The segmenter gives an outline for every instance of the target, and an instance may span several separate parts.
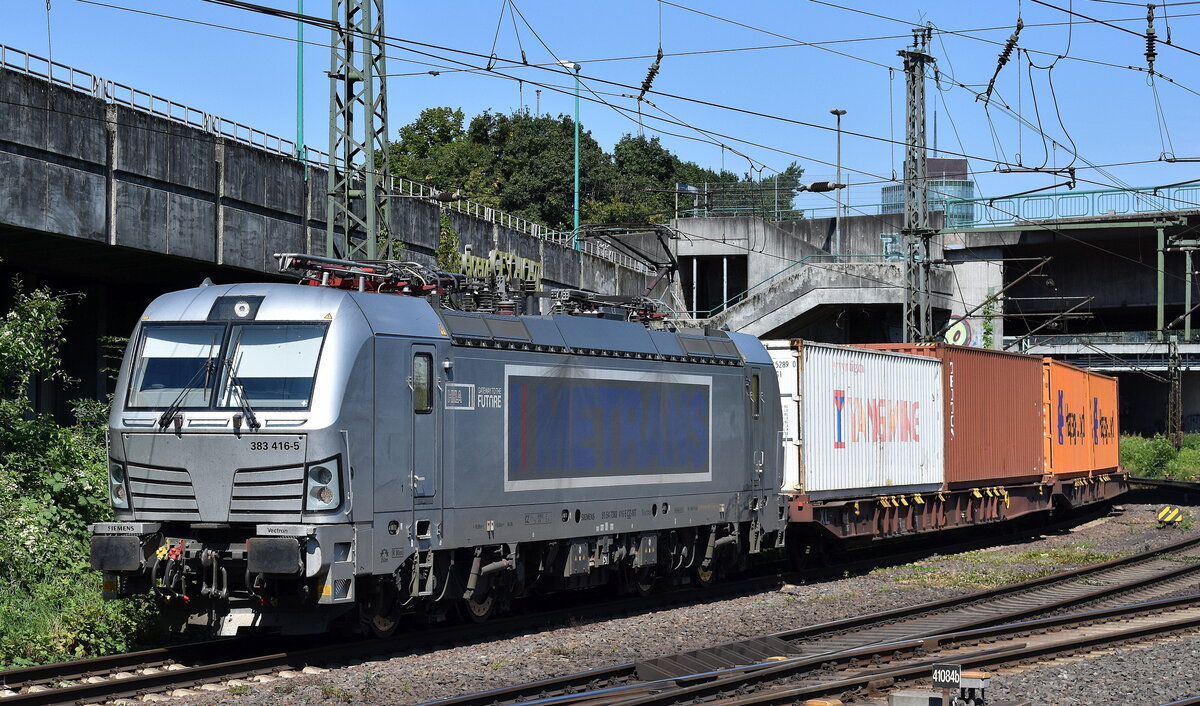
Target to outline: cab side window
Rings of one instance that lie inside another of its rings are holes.
[[[758,419],[761,414],[761,405],[760,378],[758,374],[754,374],[751,378],[750,389],[752,404],[753,419]]]
[[[431,413],[433,405],[432,356],[428,354],[416,354],[413,359],[413,412],[420,414],[426,414]]]

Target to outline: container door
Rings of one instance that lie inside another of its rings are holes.
[[[409,385],[412,392],[412,445],[412,455],[411,460],[413,493],[416,505],[431,504],[440,484],[440,456],[437,452],[440,438],[440,416],[437,402],[438,380],[435,365],[435,347],[427,345],[413,344],[411,354]]]

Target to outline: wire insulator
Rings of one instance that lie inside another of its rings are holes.
[[[1154,70],[1154,63],[1157,55],[1156,48],[1156,31],[1154,27],[1154,4],[1148,4],[1147,21],[1148,25],[1145,37],[1146,41],[1146,47],[1145,56],[1150,73],[1153,74]]]
[[[656,76],[660,69],[662,59],[664,54],[660,45],[655,60],[649,68],[647,75],[642,84],[640,93],[638,97],[639,102],[644,96],[649,91]]]
[[[999,74],[1002,69],[1008,62],[1018,43],[1020,33],[1024,26],[1023,20],[1019,15],[1014,30],[1006,42],[1004,47],[999,55],[997,67],[982,97],[985,100],[989,99],[994,89],[994,85]]]
[[[1156,34],[1154,29],[1150,28],[1147,32],[1146,37],[1146,50],[1145,55],[1150,73],[1154,71],[1154,63],[1157,55],[1156,48]]]

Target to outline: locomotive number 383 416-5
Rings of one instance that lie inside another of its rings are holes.
[[[293,441],[250,441],[250,450],[255,451],[298,451],[302,448],[299,440]]]

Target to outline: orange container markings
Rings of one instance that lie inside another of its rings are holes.
[[[1046,453],[1047,470],[1060,478],[1073,478],[1091,475],[1097,468],[1115,467],[1115,461],[1109,466],[1097,466],[1096,457],[1099,445],[1098,430],[1103,420],[1106,429],[1116,430],[1116,380],[1045,357]],[[1116,435],[1099,453],[1102,462],[1116,458]],[[1092,392],[1094,378],[1097,393],[1094,399]],[[1098,412],[1098,418],[1093,418],[1094,409]]]
[[[1095,471],[1107,471],[1119,467],[1119,385],[1117,379],[1096,373],[1089,373],[1089,392],[1092,404],[1091,415],[1091,437],[1093,448],[1093,463]]]
[[[966,487],[994,482],[1034,481],[1041,478],[1045,472],[1042,358],[987,349],[929,343],[925,344],[867,344],[862,347],[935,357],[943,361],[942,373],[945,427],[945,474],[949,487]]]

